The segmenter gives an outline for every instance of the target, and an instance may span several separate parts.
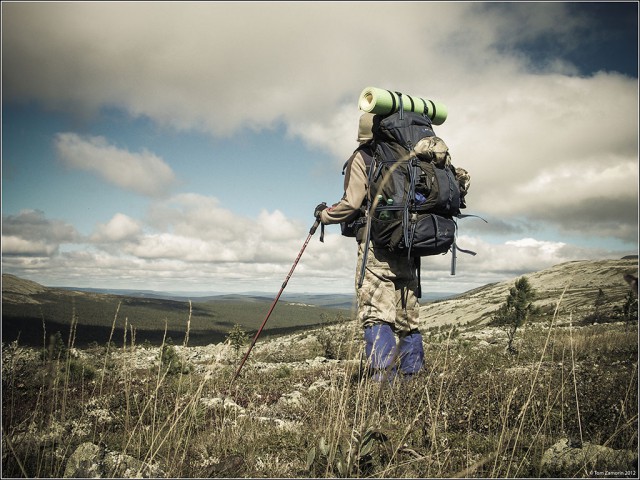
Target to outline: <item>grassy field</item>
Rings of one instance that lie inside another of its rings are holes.
[[[246,331],[253,329],[263,320],[271,301],[195,303],[53,291],[30,285],[22,302],[33,310],[29,321],[4,308],[13,302],[3,304],[2,387],[2,474],[6,477],[62,477],[73,463],[75,449],[88,443],[119,459],[130,458],[140,465],[129,472],[108,470],[102,476],[159,476],[171,478],[338,478],[443,478],[636,477],[638,444],[638,344],[637,299],[633,316],[623,317],[619,295],[599,308],[597,287],[581,297],[559,295],[553,308],[537,309],[517,331],[511,351],[504,328],[459,321],[423,329],[426,367],[416,379],[389,385],[372,382],[364,372],[362,330],[343,310],[279,304],[268,324],[271,333],[292,329],[285,335],[265,335],[257,344],[237,381],[231,382],[247,344],[199,342],[197,334],[215,324],[222,339],[242,315],[247,315]],[[576,445],[599,445],[621,452],[617,458],[586,460],[569,471],[551,472],[543,465],[544,452],[564,438]],[[504,294],[480,292],[474,302],[497,308]],[[6,319],[16,319],[15,339],[5,337]],[[34,343],[24,342],[25,331],[33,333]],[[154,344],[144,336],[155,331]]]
[[[99,345],[78,352],[74,348],[75,325],[71,325],[69,337],[49,348],[23,348],[19,341],[3,345],[3,475],[22,477],[62,477],[73,450],[85,441],[137,458],[172,478],[242,477],[299,478],[367,477],[376,478],[509,477],[526,478],[542,476],[540,461],[544,451],[561,438],[568,437],[617,449],[638,450],[638,346],[637,323],[605,323],[587,325],[569,317],[560,322],[555,317],[534,319],[517,333],[517,354],[507,354],[498,329],[491,333],[498,341],[479,342],[481,332],[453,327],[425,331],[426,369],[411,384],[397,383],[384,387],[361,374],[362,334],[355,322],[335,317],[333,324],[259,343],[237,382],[229,384],[242,350],[220,358],[206,357],[197,347],[164,345],[159,348],[144,347],[127,336],[119,347]],[[589,477],[589,471],[584,467],[566,477]],[[179,312],[180,322],[188,324],[188,314]],[[138,362],[146,357],[156,361],[146,364]],[[110,307],[108,316],[116,315],[115,305]],[[611,470],[613,465],[596,465]],[[182,337],[191,336],[188,327]]]

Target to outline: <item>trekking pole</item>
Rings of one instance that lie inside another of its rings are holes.
[[[319,217],[318,217],[311,228],[307,237],[297,257],[272,304],[262,324],[254,337],[250,346],[243,358],[232,379],[231,384],[235,381],[263,329],[267,322],[267,321],[287,284],[292,275],[294,270],[298,263],[311,238],[321,223]],[[320,241],[323,241],[322,236]]]

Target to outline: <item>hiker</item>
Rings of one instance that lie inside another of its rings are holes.
[[[364,329],[365,352],[372,370],[372,378],[377,381],[391,380],[397,375],[395,359],[399,358],[400,373],[407,379],[421,371],[424,361],[422,336],[419,330],[419,305],[417,291],[419,283],[416,273],[416,264],[408,261],[406,255],[394,253],[369,243],[366,255],[364,238],[366,221],[364,214],[367,205],[368,167],[372,163],[373,151],[373,123],[379,121],[381,116],[365,113],[360,116],[357,140],[360,144],[345,164],[344,195],[339,202],[330,207],[325,204],[317,205],[313,215],[324,224],[342,224],[344,236],[355,236],[358,243],[358,265],[356,271],[356,287],[358,307],[357,316]],[[362,281],[358,281],[359,273],[366,257],[366,267]],[[345,232],[345,225],[351,223],[356,232]]]

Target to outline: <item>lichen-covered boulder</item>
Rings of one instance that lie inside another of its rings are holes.
[[[638,452],[630,450],[617,450],[604,446],[585,442],[580,445],[574,445],[566,439],[562,439],[545,451],[541,460],[541,472],[544,477],[587,477],[630,476],[624,472],[637,471]]]
[[[148,464],[128,455],[108,450],[104,447],[86,441],[76,449],[67,462],[64,474],[65,478],[162,478],[164,474],[160,468]]]

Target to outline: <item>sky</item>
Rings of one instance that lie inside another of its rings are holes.
[[[364,87],[378,87],[435,100],[448,106],[448,118],[434,130],[450,147],[453,164],[469,171],[472,180],[464,213],[482,216],[460,220],[458,244],[478,255],[458,254],[456,275],[450,273],[451,254],[422,258],[422,287],[425,292],[463,292],[492,282],[505,281],[567,261],[612,259],[638,254],[638,4],[634,2],[2,2],[2,271],[46,285],[211,293],[278,292],[303,246],[318,202],[336,203],[343,194],[342,165],[357,146],[358,98]],[[299,293],[354,293],[357,247],[353,238],[341,237],[339,225],[331,225],[322,244],[318,233],[311,238],[286,288]]]

